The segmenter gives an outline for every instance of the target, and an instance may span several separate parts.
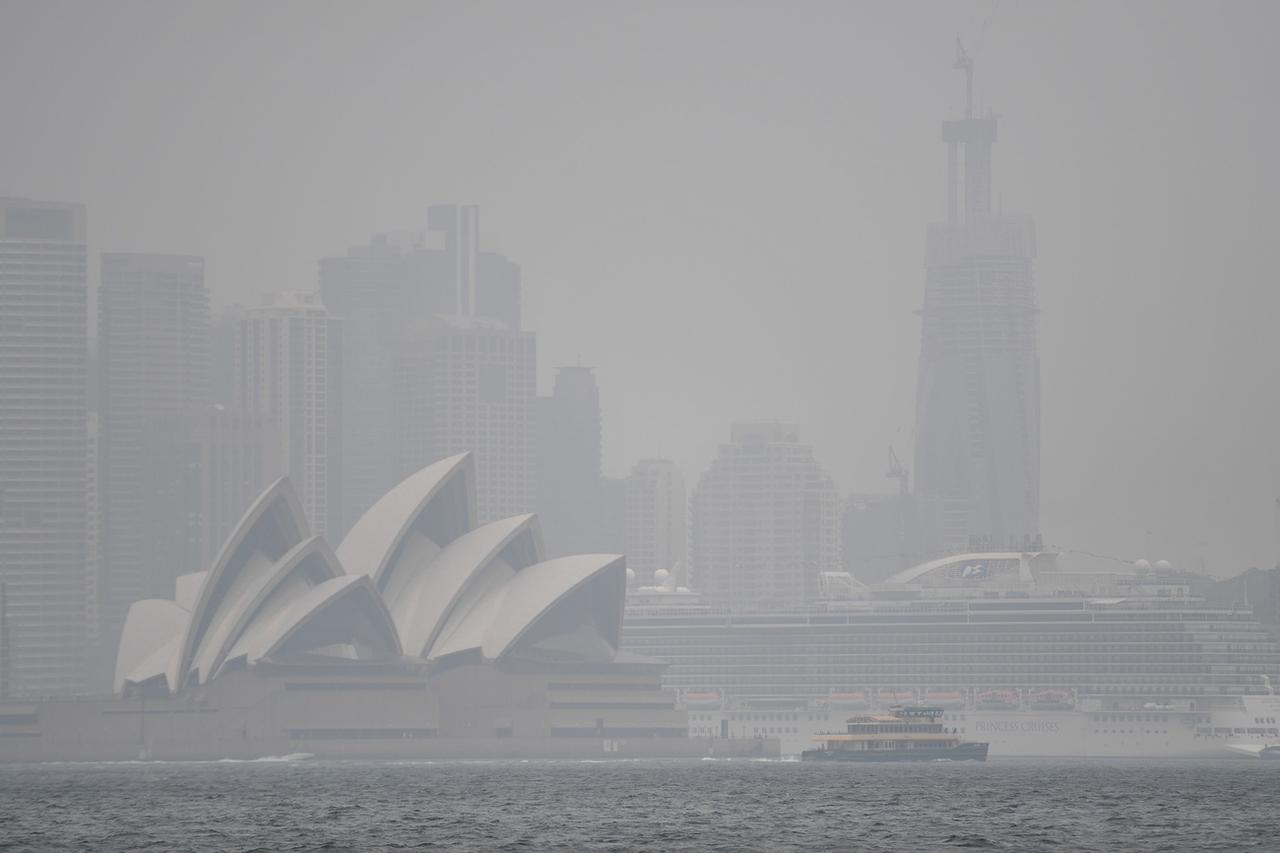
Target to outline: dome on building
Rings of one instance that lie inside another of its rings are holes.
[[[476,527],[474,466],[470,454],[457,455],[425,467],[393,488],[357,521],[335,551],[320,537],[310,535],[297,495],[287,477],[275,483],[256,500],[232,532],[210,570],[178,578],[174,601],[152,599],[136,602],[129,611],[117,654],[115,689],[175,690],[208,682],[227,670],[265,665],[346,666],[362,663],[528,660],[538,662],[606,662],[614,659],[618,645],[626,580],[625,560],[619,555],[585,555],[546,560],[536,516],[522,515]]]

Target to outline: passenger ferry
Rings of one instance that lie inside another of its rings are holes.
[[[918,706],[912,707],[894,706],[888,714],[857,716],[848,719],[845,733],[827,733],[814,736],[814,740],[823,743],[820,748],[802,751],[800,760],[809,761],[897,762],[906,761],[971,760],[986,761],[989,743],[965,741],[952,728],[949,732],[941,721],[943,714],[942,707]]]

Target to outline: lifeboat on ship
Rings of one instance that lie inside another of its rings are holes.
[[[832,693],[829,697],[830,708],[840,710],[858,710],[862,711],[869,710],[871,702],[866,690]]]
[[[708,691],[689,691],[684,694],[684,704],[687,709],[721,709],[723,702],[723,696],[720,690],[710,690]]]
[[[988,689],[978,691],[975,697],[975,707],[980,710],[1017,710],[1020,705],[1018,694],[1015,690],[1005,689]]]
[[[965,699],[963,693],[958,691],[932,690],[926,692],[924,701],[926,705],[942,708],[948,710],[960,709],[965,707]]]
[[[915,692],[910,690],[880,690],[877,694],[877,699],[880,704],[887,707],[891,706],[913,704],[917,701]]]
[[[1073,710],[1075,705],[1074,697],[1070,691],[1061,689],[1046,689],[1032,692],[1029,697],[1029,707],[1034,710]]]

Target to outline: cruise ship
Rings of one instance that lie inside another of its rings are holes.
[[[968,553],[931,561],[868,588],[845,576],[824,578],[824,589],[845,590],[802,612],[735,614],[700,604],[688,590],[633,589],[623,629],[622,648],[668,663],[664,682],[684,698],[691,738],[780,738],[783,755],[799,755],[819,733],[842,729],[852,715],[883,712],[894,706],[927,705],[943,709],[942,723],[965,739],[989,742],[991,757],[1173,757],[1264,756],[1269,746],[1280,746],[1280,700],[1271,687],[1280,674],[1280,645],[1244,601],[1229,604],[1197,594],[1194,579],[1167,568],[1059,553]]]

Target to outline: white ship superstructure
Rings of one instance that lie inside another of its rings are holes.
[[[735,614],[689,604],[687,595],[670,607],[651,588],[634,597],[624,625],[623,648],[670,663],[664,682],[685,696],[691,738],[781,738],[783,754],[799,754],[819,732],[841,728],[849,715],[904,704],[943,706],[945,726],[966,738],[991,742],[991,756],[1167,757],[1259,754],[1266,745],[1280,745],[1280,700],[1270,685],[1280,672],[1280,645],[1247,607],[1211,604],[1193,594],[1188,577],[1117,561],[1083,560],[1060,554],[963,554],[907,570],[872,588],[846,584],[853,594],[804,613]]]

